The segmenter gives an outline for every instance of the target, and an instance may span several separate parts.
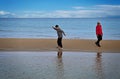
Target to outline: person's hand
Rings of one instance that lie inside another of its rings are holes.
[[[54,28],[56,27],[52,26],[53,29],[56,29]]]

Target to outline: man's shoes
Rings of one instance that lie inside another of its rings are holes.
[[[99,45],[96,41],[95,44],[99,47],[101,47],[100,44]]]
[[[96,42],[95,43],[98,47],[98,43]]]
[[[99,45],[98,43],[98,47],[102,47]]]

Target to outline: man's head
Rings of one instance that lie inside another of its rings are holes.
[[[60,26],[58,25],[54,26],[57,28]]]

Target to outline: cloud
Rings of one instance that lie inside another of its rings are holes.
[[[99,13],[102,13],[98,11],[84,10],[57,10],[55,11],[48,12],[46,11],[29,11],[19,14],[18,13],[16,17],[21,18],[93,18],[98,17],[98,14],[102,15]],[[97,16],[96,14],[97,12]]]
[[[30,11],[31,12],[27,12],[22,16],[27,17],[33,17],[38,18],[42,17],[42,18],[46,17],[51,18],[89,18],[104,17],[119,16],[120,16],[120,5],[94,5],[96,6],[91,6],[87,7],[79,6],[71,7],[74,9],[70,10],[58,10],[49,12],[45,11],[32,11],[34,12]]]
[[[0,15],[2,15],[11,14],[9,12],[1,11],[0,10]]]
[[[0,18],[4,18],[15,17],[15,15],[16,14],[12,13],[5,11],[0,11]]]
[[[76,6],[71,8],[75,9],[85,9],[85,7],[79,6]]]
[[[120,5],[99,5],[95,6],[98,8],[95,8],[99,10],[107,16],[120,16]]]
[[[120,5],[96,5],[97,8],[106,9],[111,10],[116,9],[120,9]]]
[[[116,16],[120,17],[120,5],[96,5],[92,6],[87,6],[89,7],[79,6],[71,7],[71,10],[63,10],[47,11],[25,11],[20,13],[16,13],[16,14],[10,12],[0,11],[0,16],[4,16],[8,17],[8,15],[12,17],[21,18],[90,18],[105,17],[118,17]]]

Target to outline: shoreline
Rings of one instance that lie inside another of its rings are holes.
[[[56,44],[57,39],[55,39],[49,38],[51,39],[45,38],[39,38],[41,39],[37,38],[0,38],[0,51],[8,50],[19,51],[19,50],[22,51],[57,51],[57,42]],[[91,39],[63,39],[63,49],[64,47],[63,51],[73,51],[88,52],[116,52],[120,53],[120,40],[102,40],[101,43],[101,47],[97,47],[95,44],[95,41],[97,40]]]

